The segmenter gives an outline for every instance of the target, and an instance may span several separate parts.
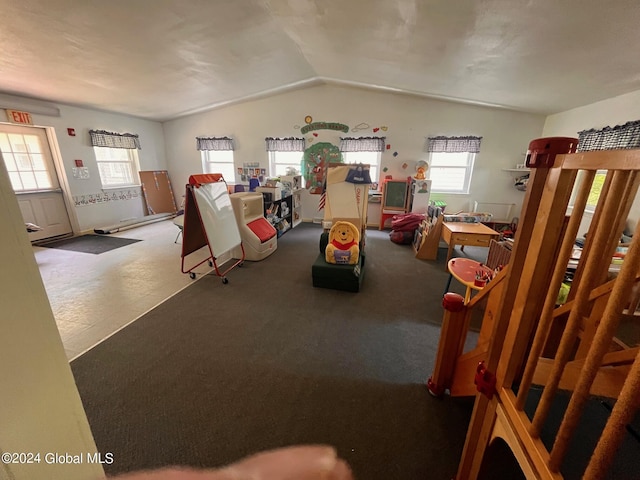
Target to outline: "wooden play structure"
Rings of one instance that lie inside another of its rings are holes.
[[[456,478],[462,480],[479,478],[486,452],[498,438],[509,446],[526,478],[556,479],[565,478],[639,478],[637,454],[640,444],[633,422],[640,405],[640,356],[637,336],[629,334],[640,322],[637,312],[640,282],[640,230],[638,226],[619,270],[610,268],[640,183],[640,150],[615,150],[574,153],[578,140],[558,137],[532,141],[527,156],[531,174],[509,265],[465,306],[460,296],[447,293],[440,343],[433,375],[427,384],[433,395],[477,396]],[[607,172],[565,304],[556,306],[558,294],[574,250],[584,212],[595,176]],[[476,348],[462,352],[472,314],[484,311]],[[594,403],[610,406],[600,427],[588,408]],[[587,432],[595,429],[593,443],[589,443]],[[576,457],[585,457],[582,465]]]

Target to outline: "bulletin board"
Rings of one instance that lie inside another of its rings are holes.
[[[140,171],[139,174],[148,214],[152,215],[160,213],[166,213],[177,214],[177,209],[174,196],[168,174],[166,170],[158,171]]]
[[[383,210],[391,210],[406,211],[408,188],[408,183],[403,180],[388,180],[384,182],[383,190],[382,205]]]

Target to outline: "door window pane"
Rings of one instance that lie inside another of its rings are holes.
[[[9,176],[12,186],[15,192],[16,191],[23,190],[22,182],[20,176],[17,172],[9,172]]]
[[[22,181],[23,187],[26,190],[34,190],[38,188],[37,181],[36,183],[35,175],[31,172],[21,172],[20,175]]]
[[[27,148],[22,135],[14,134],[10,134],[8,135],[11,148],[14,152],[27,152]]]
[[[48,172],[46,171],[35,171],[34,174],[37,184],[37,188],[42,189],[51,188],[51,180]]]
[[[3,149],[2,153],[6,166],[7,170],[10,172],[14,172],[18,170],[17,166],[15,162],[14,155],[10,153],[6,153]]]
[[[41,154],[32,154],[31,156],[31,160],[33,167],[34,170],[47,170],[44,160],[43,155]]]
[[[9,152],[12,150],[11,149],[7,134],[4,133],[0,133],[0,150],[3,152]]]
[[[18,175],[10,175],[12,187],[15,191],[26,190],[34,190],[54,188],[54,180],[49,172],[49,166],[47,161],[42,152],[42,148],[41,141],[38,135],[21,134],[13,133],[7,134],[3,132],[0,136],[0,147],[5,164],[9,173],[15,173]]]

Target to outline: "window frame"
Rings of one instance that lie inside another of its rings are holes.
[[[138,153],[137,149],[119,148],[99,146],[95,146],[93,147],[102,187],[103,190],[108,189],[117,189],[131,187],[137,187],[142,186],[138,175],[140,170]],[[131,182],[119,183],[106,183],[100,168],[100,164],[123,164],[128,166],[130,173]],[[112,151],[126,151],[128,159],[126,160],[100,159],[101,154],[107,150]]]
[[[476,156],[476,152],[429,152],[429,169],[427,170],[429,178],[432,182],[432,192],[435,193],[468,195],[470,192],[470,188]],[[438,187],[437,182],[438,179],[434,179],[433,176],[434,168],[445,169],[454,169],[458,170],[464,168],[465,171],[463,183],[458,189],[443,189]],[[466,165],[462,166],[458,165],[434,165],[434,156],[449,155],[458,155],[461,154],[466,154]]]
[[[275,178],[288,174],[286,173],[278,174],[276,170],[278,166],[282,166],[289,167],[295,167],[296,171],[298,172],[297,175],[300,175],[302,161],[304,155],[304,151],[291,151],[272,150],[268,151],[269,163],[269,177]],[[277,155],[282,153],[283,154],[295,154],[299,156],[297,163],[291,162],[277,162]]]
[[[34,130],[34,133],[14,132],[0,132],[0,134],[6,136],[6,147],[2,156],[7,173],[14,192],[18,193],[47,192],[59,188],[59,183],[55,173],[55,169],[52,159],[47,151],[48,144],[43,144],[44,138]],[[38,145],[37,149],[32,149],[33,142],[28,140],[28,136],[35,139]],[[17,143],[11,136],[21,137],[22,143]],[[28,186],[28,176],[35,185]]]
[[[237,171],[235,164],[234,150],[228,149],[223,150],[201,150],[201,157],[203,173],[221,173],[225,181],[229,183],[235,183]],[[225,165],[232,175],[227,176],[224,170],[227,169],[209,169],[215,165]],[[218,155],[223,155],[230,155],[230,160],[223,160],[212,158]]]
[[[372,188],[371,191],[378,191],[381,184],[380,179],[382,155],[382,151],[359,151],[357,152],[341,152],[345,164],[365,164],[369,165],[370,175],[372,182],[376,188]],[[365,158],[360,158],[361,154],[363,156],[374,155],[376,156],[375,163]]]

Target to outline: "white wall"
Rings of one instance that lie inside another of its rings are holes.
[[[142,149],[138,151],[141,170],[158,170],[167,168],[162,123],[121,115],[62,105],[58,105],[61,117],[33,114],[34,126],[53,127],[61,156],[72,202],[72,213],[77,219],[76,227],[81,231],[90,230],[96,227],[114,224],[124,220],[144,216],[144,204],[139,187],[126,189],[103,191],[101,185],[93,148],[90,143],[88,131],[92,129],[106,130],[121,133],[133,133],[139,135]],[[90,179],[78,179],[73,177],[74,159],[82,160],[90,173]],[[67,128],[74,128],[77,136],[68,136]],[[109,193],[110,201],[105,201],[105,193]],[[112,198],[115,192],[117,199]]]
[[[543,131],[543,137],[560,136],[578,137],[578,132],[583,130],[596,129],[623,124],[627,122],[640,119],[640,90],[630,93],[549,116],[546,120]],[[637,197],[635,202],[631,209],[627,223],[627,229],[633,230],[640,217],[640,201]],[[586,214],[578,233],[582,234],[586,232],[591,219],[590,214]]]
[[[32,452],[42,454],[41,463],[25,465],[0,463],[0,478],[23,480],[51,478],[86,480],[102,478],[103,472],[101,466],[95,464],[47,465],[44,455],[48,452],[75,454],[97,451],[78,392],[71,372],[25,228],[4,164],[0,160],[0,223],[2,227],[0,238],[0,262],[3,272],[0,276],[0,313],[0,370],[2,374],[0,392],[0,452]]]
[[[322,85],[217,109],[164,123],[168,168],[176,191],[181,192],[176,185],[185,185],[190,174],[202,172],[200,154],[196,149],[195,136],[232,136],[236,144],[235,158],[236,166],[242,166],[244,162],[257,162],[268,171],[268,161],[264,140],[267,136],[280,137],[301,136],[299,128],[305,125],[305,116],[310,115],[316,121],[343,123],[353,128],[362,123],[368,124],[370,128],[348,134],[326,130],[319,130],[304,136],[316,142],[326,141],[338,145],[340,136],[385,136],[391,148],[383,154],[382,164],[394,178],[404,178],[413,174],[416,162],[427,158],[424,148],[425,138],[434,135],[477,135],[483,137],[481,152],[478,156],[469,195],[432,195],[436,199],[443,199],[448,203],[448,211],[467,210],[471,201],[516,203],[518,213],[525,194],[513,188],[513,175],[501,170],[524,162],[524,154],[531,139],[540,137],[544,121],[543,116],[396,94],[329,85]],[[317,194],[303,199],[303,218],[317,217]],[[387,131],[371,131],[382,126],[387,127]],[[408,168],[401,168],[406,161]]]

